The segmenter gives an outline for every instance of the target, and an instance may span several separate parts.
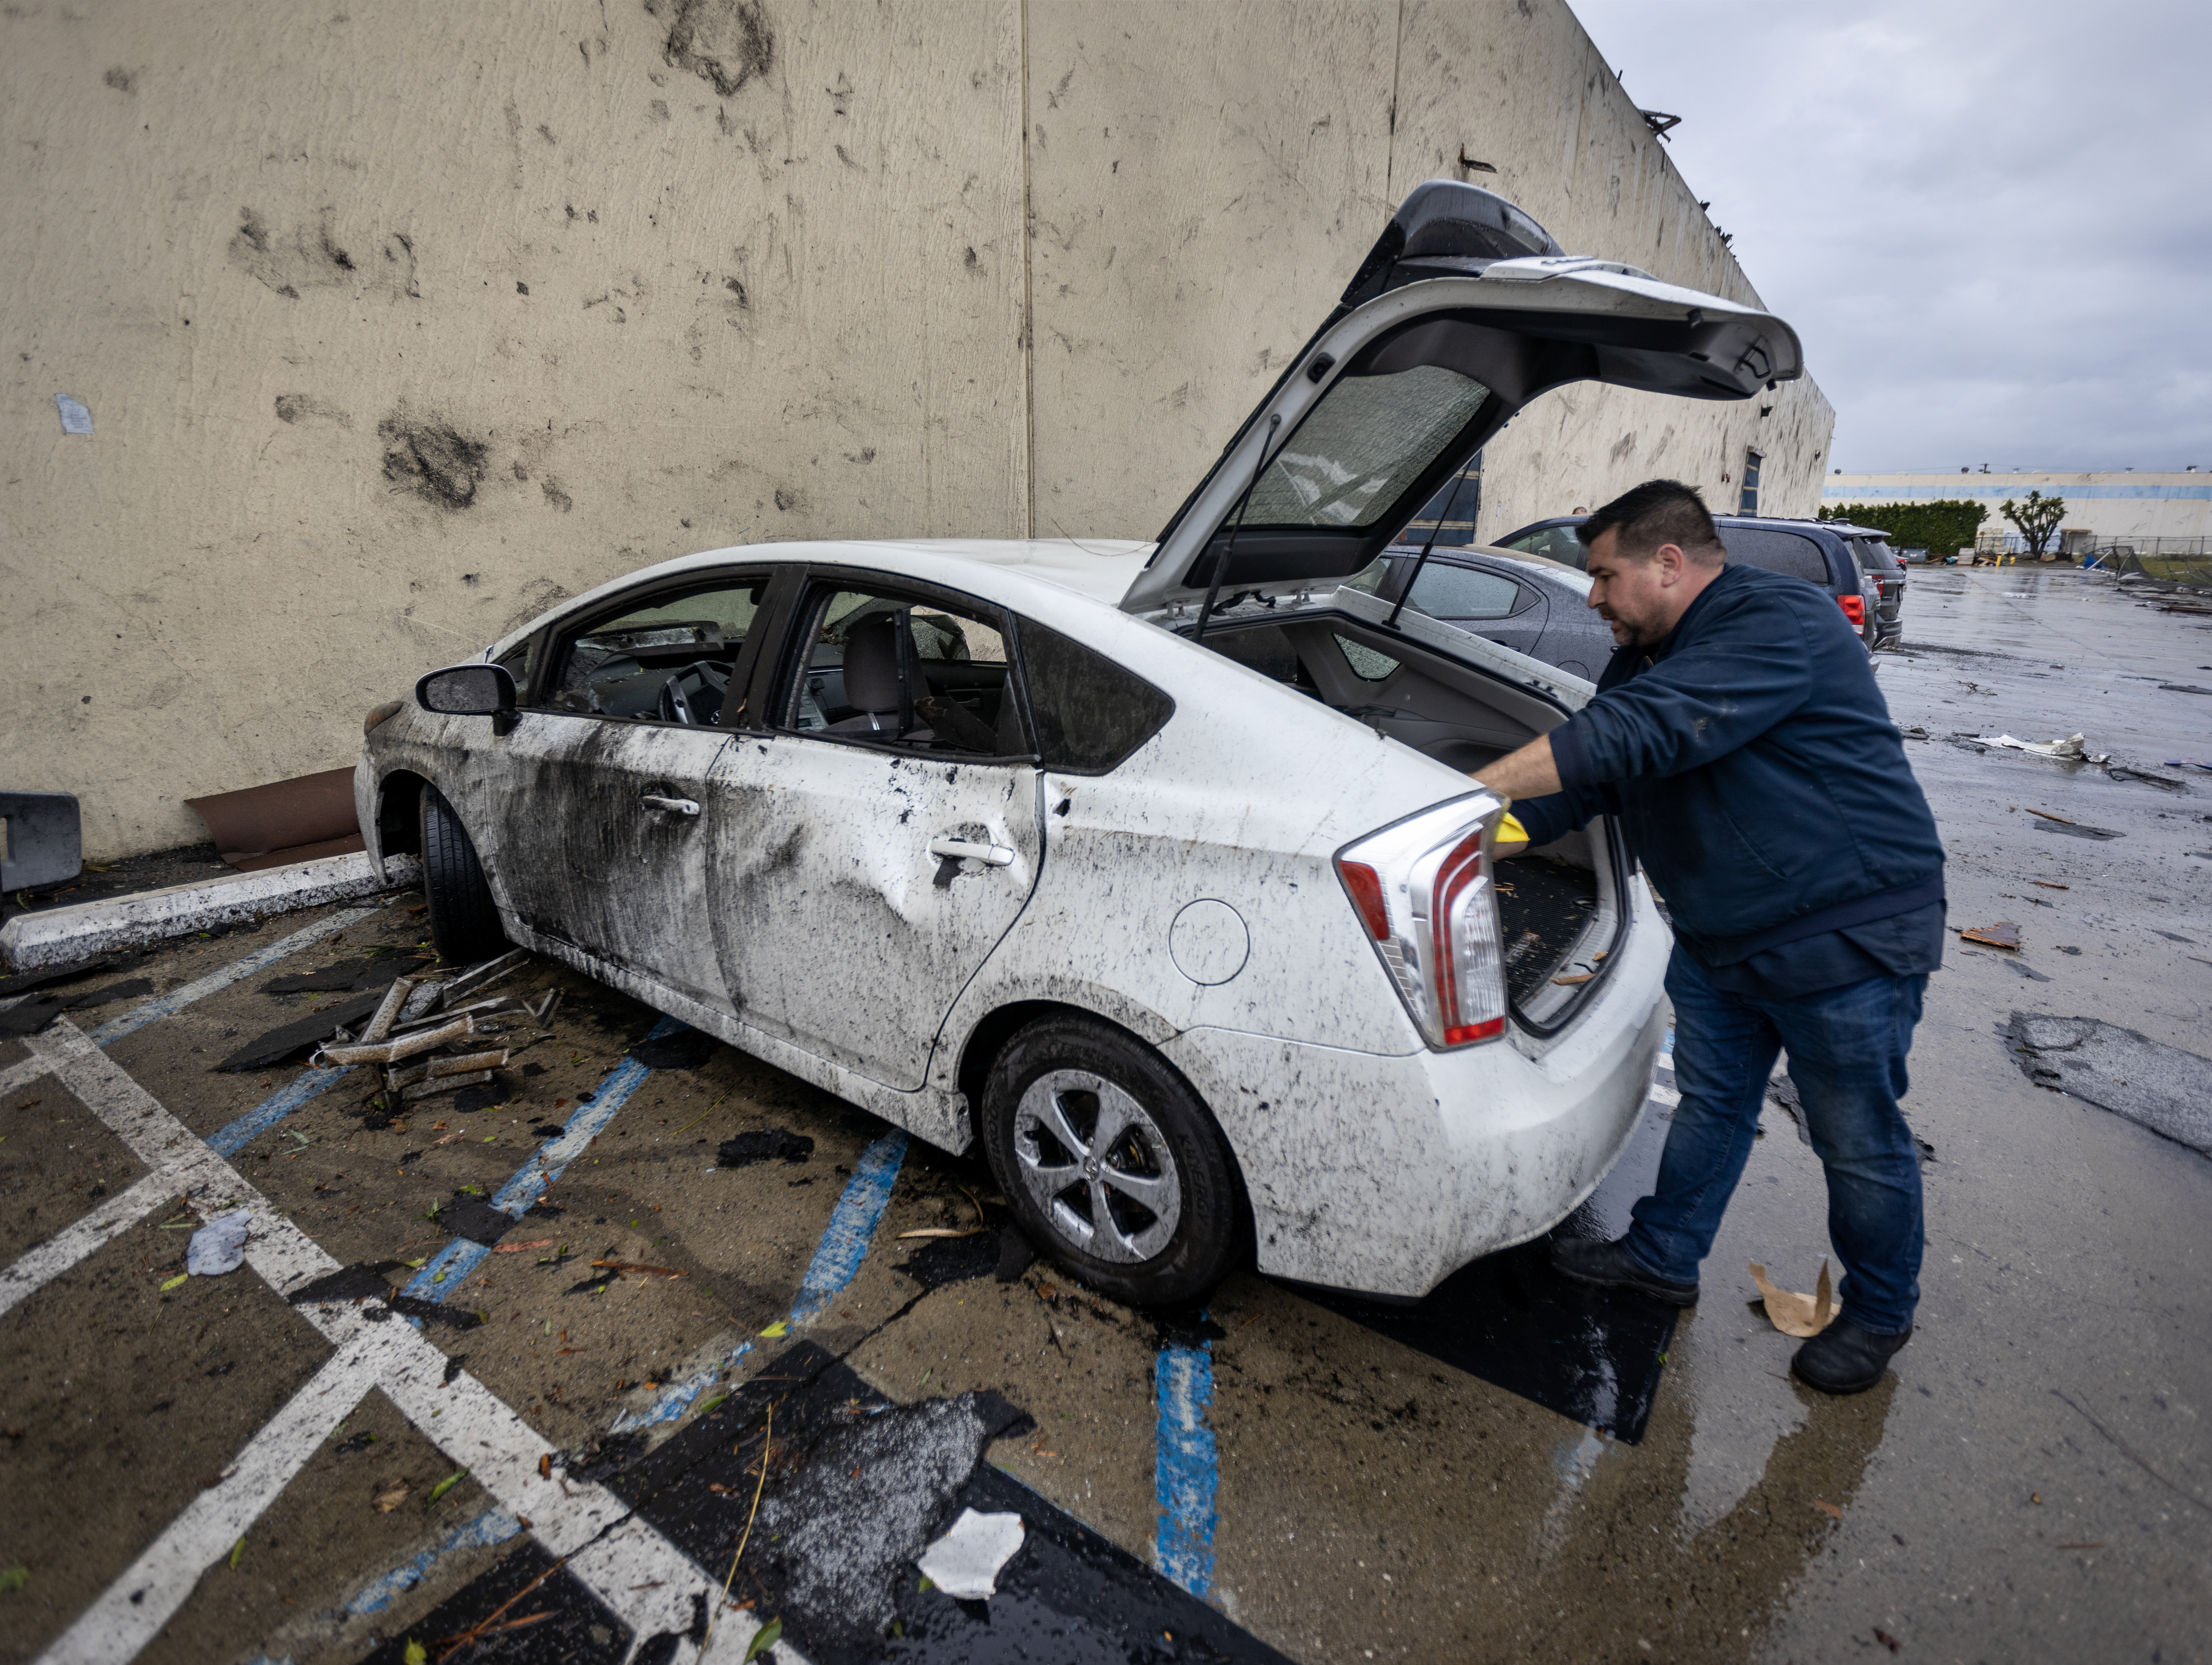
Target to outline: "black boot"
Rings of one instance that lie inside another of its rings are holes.
[[[1838,1395],[1858,1393],[1875,1386],[1883,1375],[1892,1357],[1911,1340],[1911,1329],[1898,1334],[1875,1334],[1839,1318],[1799,1348],[1792,1359],[1792,1370],[1798,1379],[1822,1392]]]
[[[1666,1304],[1681,1307],[1695,1306],[1699,1293],[1697,1282],[1680,1283],[1662,1279],[1644,1270],[1627,1252],[1625,1239],[1609,1242],[1583,1239],[1557,1239],[1552,1244],[1551,1261],[1555,1270],[1577,1281],[1597,1286],[1629,1288]]]

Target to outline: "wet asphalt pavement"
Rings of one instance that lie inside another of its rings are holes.
[[[123,1033],[146,993],[78,1010],[38,1039],[0,1047],[0,1659],[396,1660],[687,1658],[714,1606],[710,1655],[736,1660],[766,1618],[807,1658],[1832,1660],[2195,1660],[2212,1653],[2212,1294],[2204,1243],[2212,1161],[2063,1085],[2068,1056],[2020,1054],[2023,1020],[2087,1018],[2201,1054],[2212,975],[2212,627],[2065,571],[1915,569],[1902,650],[1879,673],[1949,847],[1952,925],[2015,927],[2020,950],[1957,946],[1930,984],[1907,1107],[1926,1145],[1929,1244],[1918,1334],[1875,1391],[1832,1401],[1786,1378],[1791,1341],[1761,1316],[1745,1262],[1810,1290],[1826,1250],[1820,1166],[1776,1106],[1688,1314],[1563,1293],[1533,1250],[1493,1258],[1411,1315],[1237,1277],[1202,1314],[1133,1314],[1022,1261],[981,1164],[942,1158],[767,1066],[662,1031],[656,1013],[540,962],[510,980],[516,992],[568,991],[545,1030],[523,1023],[491,1109],[434,1098],[380,1127],[365,1074],[210,1071],[246,1040],[347,994],[269,993],[276,976],[416,947],[420,896],[294,916],[146,955],[70,987],[173,991],[321,923],[316,941]],[[911,1557],[961,1506],[1023,1515],[1027,1536],[988,1604],[922,1589]],[[266,1198],[247,1267],[180,1283],[185,1242],[220,1200]],[[1613,1231],[1656,1157],[1669,1096],[1664,1073],[1638,1142],[1572,1231]],[[476,1210],[551,1147],[568,1163],[529,1213],[487,1231]],[[2136,779],[1954,738],[2076,733]],[[723,1141],[779,1130],[767,1160],[716,1166]],[[428,1316],[410,1322],[351,1294],[404,1286]]]

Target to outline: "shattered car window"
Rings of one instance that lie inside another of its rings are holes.
[[[556,709],[629,719],[704,726],[716,725],[737,655],[757,617],[766,580],[750,580],[674,598],[665,597],[594,621],[568,639],[547,702]]]
[[[1248,525],[1365,528],[1376,523],[1474,417],[1490,393],[1485,386],[1443,366],[1425,363],[1395,374],[1343,378],[1310,412],[1261,477],[1246,510]]]
[[[1073,773],[1103,774],[1118,766],[1164,726],[1175,709],[1172,697],[1103,654],[1027,618],[1021,626],[1024,660],[1042,759],[1048,768]]]
[[[988,617],[909,597],[868,591],[823,591],[811,604],[806,662],[790,697],[784,726],[802,732],[980,757],[1024,757],[1029,750],[1012,687],[1003,633]]]
[[[1364,681],[1378,682],[1385,680],[1399,668],[1400,661],[1341,635],[1334,635],[1333,639],[1342,653],[1353,672]]]

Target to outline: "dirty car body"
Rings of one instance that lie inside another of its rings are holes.
[[[1695,398],[1743,398],[1800,370],[1796,339],[1777,319],[1607,263],[1565,255],[1517,209],[1474,188],[1434,182],[1409,197],[1337,307],[1156,542],[835,541],[722,549],[636,572],[558,607],[372,726],[356,780],[373,857],[424,847],[434,916],[487,924],[956,1152],[980,1141],[1024,1228],[1066,1267],[1126,1299],[1194,1299],[1247,1255],[1266,1273],[1320,1285],[1416,1297],[1471,1259],[1549,1230],[1597,1185],[1632,1129],[1663,1030],[1667,930],[1607,823],[1501,866],[1488,843],[1503,806],[1464,773],[1559,724],[1589,696],[1587,682],[1376,594],[1391,535],[1516,409],[1552,386],[1592,378]]]

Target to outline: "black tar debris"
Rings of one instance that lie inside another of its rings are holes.
[[[629,1048],[629,1055],[649,1069],[696,1069],[707,1062],[721,1043],[710,1035],[688,1028],[672,1036],[639,1042]]]
[[[383,999],[384,988],[379,987],[345,1001],[322,1006],[309,1015],[270,1030],[236,1050],[213,1067],[219,1072],[238,1073],[271,1067],[309,1049],[331,1038],[335,1028],[356,1023],[371,1015]]]
[[[816,1142],[810,1137],[794,1134],[782,1127],[750,1131],[719,1144],[716,1165],[727,1168],[739,1168],[778,1159],[792,1164],[803,1164],[810,1158]]]

